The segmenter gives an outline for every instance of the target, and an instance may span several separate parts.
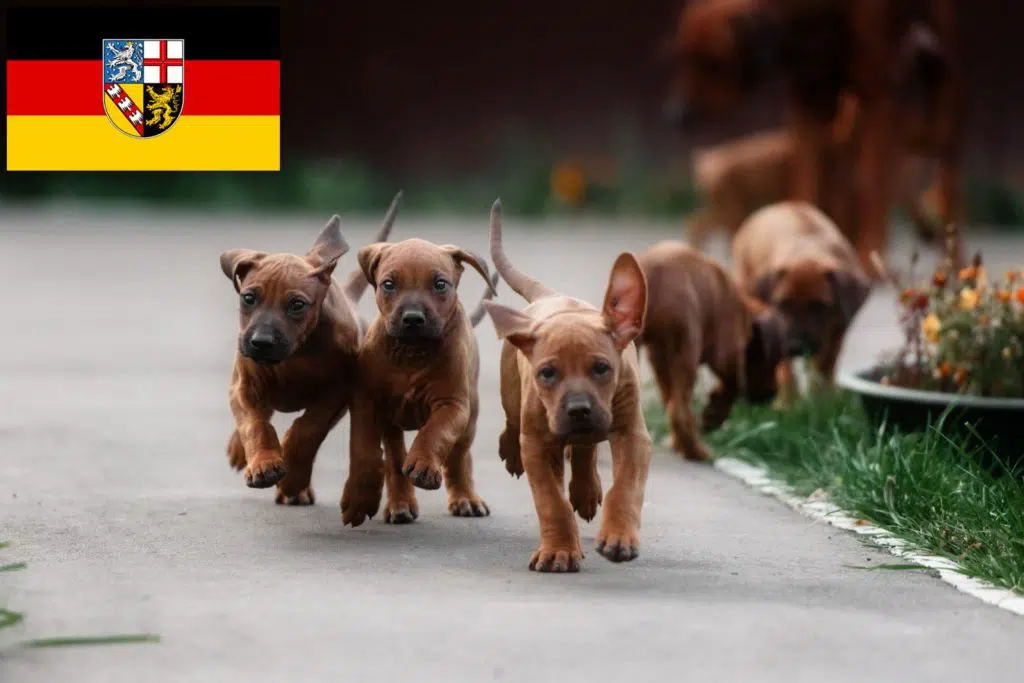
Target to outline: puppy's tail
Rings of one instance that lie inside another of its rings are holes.
[[[499,275],[496,271],[491,277],[491,286],[485,290],[478,304],[469,317],[471,326],[475,328],[486,315],[486,310],[483,304],[494,297],[499,280]]]
[[[513,290],[521,296],[528,302],[532,302],[539,298],[556,294],[554,291],[530,276],[524,273],[511,264],[503,249],[501,220],[502,206],[499,198],[492,206],[490,218],[490,247],[491,257],[497,271]]]
[[[358,301],[368,287],[369,283],[362,269],[356,269],[347,276],[343,284],[343,290],[348,298],[352,301]],[[399,208],[402,202],[403,193],[400,189],[393,199],[373,242],[384,242],[388,240]]]

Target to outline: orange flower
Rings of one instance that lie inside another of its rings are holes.
[[[1020,277],[1020,271],[1009,270],[1005,274],[1005,279],[1007,283],[1012,284]]]
[[[973,266],[969,266],[964,268],[960,270],[958,276],[961,281],[972,281],[977,277],[978,271],[977,267]]]
[[[1000,301],[1005,303],[1010,301],[1011,297],[1011,293],[1007,290],[998,290],[996,293],[996,298]]]
[[[551,187],[554,194],[562,201],[571,205],[580,205],[584,200],[586,188],[586,182],[583,172],[579,167],[567,164],[557,166],[551,174]]]
[[[941,288],[947,284],[948,280],[948,276],[944,270],[937,270],[933,277],[933,283],[936,287]]]
[[[982,314],[978,316],[978,324],[984,327],[988,325],[991,321],[990,317],[986,314]]]
[[[1015,296],[1016,300],[1020,303],[1024,304],[1024,285],[1017,290]]]
[[[966,369],[961,367],[956,369],[953,377],[954,381],[958,386],[964,384],[967,378],[967,373]]]
[[[948,361],[944,361],[940,364],[939,369],[940,373],[942,377],[949,376],[952,372],[952,366]]]

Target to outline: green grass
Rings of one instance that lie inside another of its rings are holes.
[[[74,636],[68,637],[35,639],[21,642],[20,646],[27,648],[49,648],[56,647],[151,643],[159,642],[159,636],[152,634],[117,634],[113,635],[89,636]],[[25,614],[0,606],[0,631],[17,626],[25,620]],[[0,565],[0,573],[19,571],[24,570],[28,565],[23,562],[18,562]],[[6,542],[0,542],[0,550],[8,548],[10,544]]]
[[[790,485],[797,494],[808,495],[820,489],[827,493],[831,502],[853,515],[883,527],[922,551],[956,561],[967,574],[1024,594],[1024,482],[1012,475],[995,477],[978,466],[971,454],[933,428],[918,434],[901,434],[871,427],[855,398],[844,391],[802,402],[787,411],[738,404],[724,427],[706,437],[718,455],[728,455],[766,468],[772,476]],[[667,434],[667,424],[660,403],[649,403],[646,413],[652,436],[658,441]]]

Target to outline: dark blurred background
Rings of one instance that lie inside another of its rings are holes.
[[[477,211],[498,193],[522,214],[563,210],[556,186],[581,182],[587,187],[585,207],[595,211],[682,215],[696,200],[686,183],[691,149],[782,122],[778,87],[768,86],[759,101],[688,140],[665,124],[660,115],[669,69],[658,58],[660,45],[671,35],[680,0],[652,0],[630,4],[608,0],[492,0],[486,3],[438,0],[429,3],[345,2],[291,2],[282,7],[282,116],[283,172],[260,174],[131,174],[114,182],[107,174],[5,174],[1,190],[4,200],[129,195],[141,198],[215,205],[256,205],[348,211],[380,211],[397,187],[405,187],[410,210]],[[1024,21],[1024,3],[1001,0],[961,0],[963,51],[968,83],[967,194],[969,220],[993,224],[1024,224],[1019,194],[1024,188],[1024,129],[1018,123],[1024,95],[1018,68],[1024,64],[1024,42],[1018,37]]]

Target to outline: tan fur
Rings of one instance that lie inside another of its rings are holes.
[[[416,238],[397,243],[368,245],[358,252],[365,279],[374,286],[379,315],[371,325],[359,352],[360,384],[353,398],[349,472],[341,501],[343,524],[358,526],[378,512],[385,483],[387,487],[385,523],[412,523],[420,514],[413,486],[430,490],[440,488],[443,478],[448,494],[448,507],[451,515],[479,517],[490,514],[488,506],[477,493],[473,482],[470,449],[474,439],[479,408],[479,355],[472,321],[466,314],[456,292],[466,263],[480,272],[489,286],[484,302],[494,293],[493,282],[483,259],[453,245],[438,245]],[[404,431],[419,430],[407,452]],[[411,329],[406,321],[409,315],[422,316],[422,323]]]
[[[757,297],[777,309],[785,319],[790,341],[788,345],[814,354],[816,368],[826,380],[831,381],[846,330],[870,293],[870,280],[861,268],[857,252],[832,221],[815,207],[807,203],[786,201],[771,205],[756,212],[742,225],[733,242],[733,262],[738,283],[749,294]],[[781,364],[783,400],[791,400],[794,390],[791,369],[786,361]]]
[[[784,356],[785,328],[780,316],[768,306],[742,293],[732,278],[719,264],[684,243],[664,240],[637,256],[648,282],[649,298],[643,335],[638,341],[647,351],[670,423],[674,449],[688,459],[705,460],[710,454],[701,442],[691,407],[699,366],[706,363],[719,380],[702,415],[701,426],[706,432],[716,429],[727,419],[736,398],[742,395],[754,402],[769,401],[776,393],[775,369]]]
[[[647,295],[646,281],[636,260],[629,252],[621,254],[613,266],[602,310],[583,301],[557,293],[513,267],[501,246],[500,203],[496,201],[491,213],[491,257],[504,280],[530,303],[522,312],[490,301],[485,304],[500,338],[505,339],[501,359],[501,396],[507,424],[499,440],[499,453],[510,473],[518,477],[525,471],[530,485],[540,526],[540,546],[530,557],[529,569],[545,572],[579,571],[583,554],[573,510],[589,522],[603,500],[604,512],[597,538],[597,551],[613,562],[630,561],[638,556],[642,504],[651,455],[651,441],[641,411],[637,352],[632,340],[642,331]],[[605,495],[597,472],[596,445],[605,440],[611,444],[614,483]],[[566,458],[572,475],[566,500],[564,475]]]
[[[221,253],[221,268],[240,294],[240,333],[231,381],[230,404],[237,425],[229,440],[227,455],[232,468],[243,470],[246,484],[257,489],[277,485],[277,504],[308,505],[316,500],[311,485],[312,467],[320,445],[348,409],[356,376],[357,349],[363,332],[355,307],[359,292],[350,298],[351,288],[344,287],[331,278],[337,262],[349,249],[340,231],[340,218],[334,215],[306,256],[238,249]],[[270,419],[275,412],[302,412],[280,441]],[[402,196],[397,194],[377,235],[377,241],[387,240]],[[263,354],[254,345],[256,340],[269,345]]]

